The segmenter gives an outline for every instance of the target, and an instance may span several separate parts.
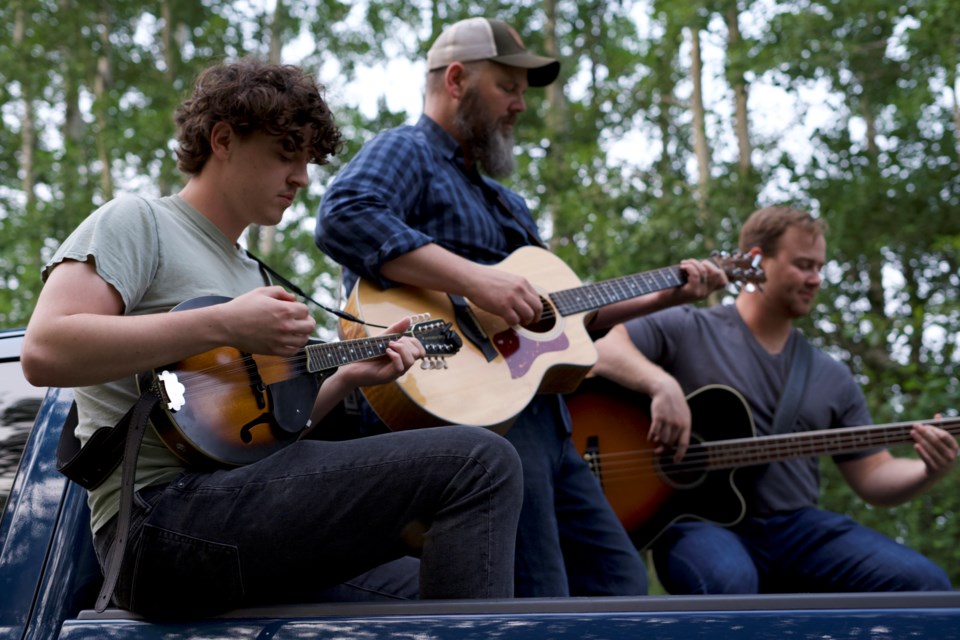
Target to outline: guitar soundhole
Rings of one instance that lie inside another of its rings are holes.
[[[694,434],[691,438],[691,443],[683,459],[677,463],[673,458],[674,454],[672,450],[659,456],[656,463],[658,472],[667,484],[677,489],[689,489],[697,486],[702,483],[707,476],[705,455],[701,439]]]
[[[548,333],[553,330],[557,323],[557,315],[556,310],[547,299],[541,297],[540,299],[543,306],[543,311],[538,322],[522,326],[532,333]]]

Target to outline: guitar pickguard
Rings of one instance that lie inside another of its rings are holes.
[[[538,357],[544,354],[562,352],[570,346],[570,342],[566,335],[561,333],[555,338],[542,341],[530,339],[511,328],[498,333],[494,337],[494,344],[506,363],[513,379],[521,378],[527,374]]]

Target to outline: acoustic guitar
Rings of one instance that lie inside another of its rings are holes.
[[[687,519],[697,519],[728,527],[739,522],[745,515],[746,503],[736,484],[737,469],[796,458],[855,452],[913,442],[910,434],[915,421],[820,430],[757,437],[751,412],[740,392],[723,385],[704,386],[687,396],[692,416],[691,444],[682,461],[674,462],[672,451],[657,455],[647,437],[650,425],[649,398],[600,377],[591,377],[566,398],[573,422],[573,442],[601,483],[607,499],[639,550],[649,547],[671,523]],[[922,421],[943,428],[955,436],[960,435],[960,418]],[[702,429],[709,425],[711,434],[708,438]]]
[[[402,334],[390,333],[368,338],[327,343],[312,342],[291,357],[250,354],[231,347],[217,348],[141,375],[138,380],[141,390],[156,383],[162,399],[160,411],[152,414],[154,427],[161,440],[176,455],[189,464],[203,466],[240,466],[254,462],[290,444],[311,424],[310,416],[315,398],[324,378],[332,374],[338,366],[382,356],[391,342]],[[438,319],[416,322],[403,335],[413,336],[422,343],[427,354],[420,364],[421,370],[442,369],[445,365],[444,358],[458,352],[462,342],[450,323]],[[173,312],[227,302],[229,297],[206,296],[188,300],[174,308]]]
[[[685,284],[687,277],[678,265],[585,285],[563,261],[546,250],[531,246],[520,248],[493,268],[526,277],[540,292],[544,308],[541,321],[531,326],[508,326],[501,317],[487,312],[467,301],[441,292],[407,286],[383,289],[361,278],[347,300],[346,310],[368,322],[382,324],[393,318],[410,314],[413,309],[427,311],[434,317],[451,318],[465,345],[454,364],[441,376],[426,376],[413,369],[392,383],[363,390],[364,396],[381,419],[392,430],[462,423],[504,431],[538,392],[568,392],[576,387],[596,361],[596,350],[584,324],[588,313],[606,305]],[[764,277],[757,256],[736,254],[711,258],[724,270],[731,281],[762,282]],[[367,335],[369,327],[341,321],[341,334],[350,339]]]

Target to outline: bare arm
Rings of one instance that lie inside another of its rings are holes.
[[[867,457],[842,463],[837,466],[846,480],[858,495],[866,501],[877,506],[895,506],[911,500],[926,491],[946,476],[955,465],[958,448],[957,442],[948,432],[930,425],[916,424],[911,433],[914,440],[914,448],[920,458],[895,457],[886,450]]]
[[[595,343],[598,353],[598,360],[593,369],[593,373],[614,381],[624,387],[650,396],[652,401],[651,408],[651,424],[647,439],[659,445],[657,451],[661,452],[668,446],[676,449],[675,461],[681,460],[689,445],[691,426],[691,414],[684,394],[678,382],[664,370],[644,356],[634,345],[623,325],[617,325]]]
[[[280,287],[262,287],[221,305],[174,313],[137,316],[123,316],[123,303],[117,291],[99,276],[92,264],[66,260],[52,271],[41,293],[27,329],[22,358],[24,372],[31,383],[40,386],[76,386],[97,384],[133,375],[221,346],[232,346],[252,353],[291,355],[304,346],[316,326],[308,309]]]

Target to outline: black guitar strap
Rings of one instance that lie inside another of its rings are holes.
[[[800,408],[800,403],[806,388],[809,377],[813,348],[801,333],[797,332],[790,359],[790,371],[773,419],[771,434],[786,433],[795,424]]]
[[[104,567],[104,581],[96,601],[95,611],[102,613],[109,604],[117,583],[129,534],[135,484],[136,463],[140,447],[150,415],[161,400],[158,390],[153,386],[143,392],[137,402],[128,414],[129,418],[123,453],[120,505],[116,529],[116,534],[107,556]]]
[[[108,606],[118,579],[127,542],[134,493],[136,464],[141,443],[150,417],[160,400],[159,392],[155,386],[143,392],[137,401],[115,426],[98,429],[83,448],[74,433],[77,422],[76,402],[72,404],[61,432],[57,453],[57,469],[69,479],[89,490],[98,487],[122,461],[120,506],[115,537],[104,566],[104,581],[96,602],[96,612],[101,612]]]
[[[526,241],[530,244],[544,249],[548,248],[540,239],[533,229],[523,220],[518,215],[507,203],[502,195],[489,185],[485,181],[478,171],[474,168],[473,172],[467,172],[468,178],[473,182],[478,185],[488,200],[493,200],[497,207],[515,221],[523,230],[526,236]],[[524,246],[524,243],[514,243],[517,247]]]
[[[276,280],[295,293],[316,306],[338,317],[348,321],[379,328],[387,328],[383,326],[366,322],[347,312],[329,307],[322,304],[315,300],[294,283],[279,273],[254,254],[248,250],[245,250],[246,254],[252,259],[258,263],[262,269],[268,273]]]

